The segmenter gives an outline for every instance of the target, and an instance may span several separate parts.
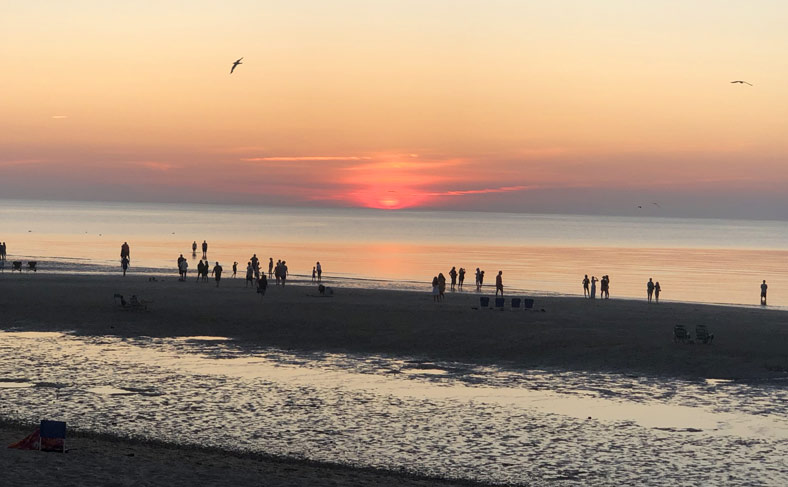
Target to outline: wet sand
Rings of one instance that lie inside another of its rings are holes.
[[[537,297],[535,308],[545,312],[478,309],[480,295],[474,292],[449,293],[442,303],[434,303],[429,293],[334,288],[334,297],[319,297],[315,285],[289,285],[285,288],[271,285],[263,299],[251,289],[244,289],[244,279],[223,279],[218,289],[213,282],[178,281],[176,277],[152,282],[142,276],[56,276],[40,273],[6,274],[0,274],[0,324],[5,328],[46,331],[73,330],[80,334],[159,337],[204,335],[233,337],[238,345],[271,346],[295,350],[379,353],[478,363],[493,363],[506,367],[555,368],[667,376],[757,380],[788,376],[788,311],[663,302],[657,305],[635,300],[589,300],[573,297]],[[713,345],[673,343],[673,325],[681,323],[694,335],[695,325],[704,323],[715,336]],[[113,293],[123,294],[128,300],[133,293],[149,303],[147,312],[123,310],[113,299]]]
[[[240,346],[271,346],[296,350],[377,353],[479,363],[495,363],[504,367],[555,368],[681,377],[733,378],[756,380],[788,376],[788,312],[775,310],[672,303],[648,304],[643,301],[595,300],[567,297],[536,298],[536,312],[478,309],[479,295],[474,292],[449,293],[443,303],[434,303],[429,293],[336,289],[333,298],[317,297],[316,286],[271,286],[263,300],[240,279],[224,279],[217,290],[214,283],[180,282],[175,278],[151,282],[141,276],[63,276],[0,273],[0,328],[36,331],[66,331],[89,335],[148,336],[229,336]],[[123,439],[89,433],[70,434],[68,455],[2,449],[0,463],[5,479],[34,480],[41,485],[154,485],[233,484],[298,486],[315,485],[402,485],[406,486],[473,485],[372,470]],[[706,324],[716,337],[713,345],[672,343],[672,330],[675,323],[682,323],[694,334],[695,324]],[[0,422],[0,438],[6,445],[25,436],[33,427]],[[114,302],[113,293],[138,296],[149,302],[147,311],[128,311]],[[40,471],[57,472],[53,477],[41,477]]]
[[[156,442],[123,439],[89,433],[68,432],[67,454],[9,449],[5,447],[28,435],[35,427],[0,422],[0,485],[5,485],[6,480],[18,486],[27,481],[32,485],[66,487],[70,486],[91,487],[119,486],[123,485],[189,487],[196,485],[238,485],[283,487],[334,486],[382,486],[425,487],[480,486],[485,484],[425,478],[394,472],[364,468],[356,468],[253,454],[234,453],[211,449],[187,448]]]

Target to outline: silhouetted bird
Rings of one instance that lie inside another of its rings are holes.
[[[232,74],[234,70],[238,65],[243,64],[241,61],[243,58],[244,57],[240,58],[234,62],[231,68],[230,74]]]
[[[752,84],[746,81],[740,80],[734,80],[736,81],[731,81],[731,83],[746,84],[750,86],[754,86]]]

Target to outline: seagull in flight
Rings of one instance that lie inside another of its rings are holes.
[[[734,81],[729,82],[731,83],[746,84],[750,86],[754,86],[752,84],[746,81],[740,80],[736,80]]]
[[[230,74],[232,74],[234,70],[238,65],[243,64],[242,62],[241,62],[243,58],[244,57],[240,58],[233,63],[231,69]]]

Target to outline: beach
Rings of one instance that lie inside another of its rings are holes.
[[[73,330],[76,334],[165,337],[202,335],[232,337],[239,345],[261,345],[297,350],[393,354],[528,368],[553,367],[570,370],[602,371],[666,376],[756,380],[788,376],[788,313],[763,308],[663,302],[649,304],[644,300],[590,300],[574,297],[535,297],[534,311],[511,311],[508,299],[505,311],[479,309],[479,294],[475,292],[447,292],[444,302],[434,303],[429,292],[416,292],[335,288],[333,297],[320,297],[316,285],[271,286],[263,299],[241,279],[223,278],[218,289],[214,282],[178,281],[176,277],[151,281],[141,276],[49,276],[42,273],[0,274],[3,327],[41,331]],[[673,343],[673,326],[683,324],[693,336],[696,324],[705,324],[715,336],[713,345]],[[147,311],[126,311],[112,297],[117,293],[149,302]]]
[[[16,483],[27,481],[43,486],[120,486],[124,485],[189,487],[195,485],[263,485],[275,487],[337,486],[368,486],[439,487],[484,485],[479,483],[423,478],[407,474],[380,470],[357,468],[261,455],[233,453],[205,448],[187,448],[165,443],[117,438],[106,435],[70,432],[68,442],[68,454],[17,450],[4,448],[0,449],[0,466],[3,480],[12,480]],[[0,422],[0,444],[5,445],[15,442],[27,435],[35,427]]]
[[[223,279],[217,289],[215,282],[178,281],[176,277],[151,280],[144,276],[74,276],[8,273],[0,275],[0,298],[3,329],[21,332],[62,332],[85,337],[118,337],[125,339],[184,337],[228,337],[235,348],[251,350],[266,347],[302,352],[376,354],[420,361],[454,361],[513,370],[532,369],[610,373],[628,377],[661,377],[666,382],[677,380],[731,379],[753,384],[788,377],[788,314],[767,309],[664,302],[652,305],[640,300],[589,300],[573,297],[535,297],[534,310],[511,310],[508,296],[505,311],[479,308],[479,292],[448,292],[443,302],[434,303],[429,292],[418,292],[332,288],[332,297],[320,297],[316,285],[270,286],[264,298],[245,286],[242,279]],[[213,485],[248,482],[254,485],[419,485],[482,485],[368,468],[238,451],[181,444],[176,436],[163,442],[89,430],[70,433],[68,456],[3,449],[0,464],[9,478],[24,479],[42,469],[58,472],[57,479],[44,479],[42,485],[190,485],[197,481]],[[673,343],[673,325],[681,323],[694,335],[695,324],[706,324],[715,337],[713,345]],[[0,428],[0,435],[7,445],[33,431],[33,424],[6,417]],[[112,296],[122,294],[127,302],[133,294],[146,303],[147,309],[127,309]],[[6,416],[14,405],[5,405]]]

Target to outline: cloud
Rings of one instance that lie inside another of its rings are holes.
[[[489,188],[470,190],[454,190],[441,192],[427,193],[423,194],[426,196],[431,196],[435,197],[444,196],[460,196],[477,194],[500,193],[520,191],[538,188],[536,186],[517,185],[519,186],[506,186],[494,188]]]
[[[65,119],[69,117],[66,115],[54,115],[50,117],[53,119]]]
[[[303,162],[326,161],[359,161],[372,159],[371,157],[363,156],[268,156],[266,157],[260,157],[242,158],[239,160],[246,162]]]

